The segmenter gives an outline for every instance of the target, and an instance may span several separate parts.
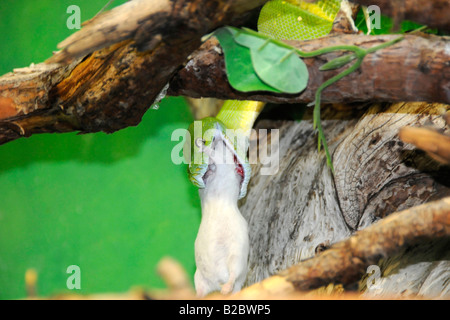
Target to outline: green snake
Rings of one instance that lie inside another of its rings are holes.
[[[243,130],[241,136],[245,141],[249,139],[250,131],[256,119],[264,107],[265,103],[254,101],[245,101],[227,100],[216,117],[209,117],[192,123],[189,128],[190,139],[185,142],[190,143],[190,154],[185,154],[185,158],[189,159],[188,173],[190,181],[199,188],[205,188],[204,176],[208,172],[209,156],[204,150],[212,146],[213,136],[219,133],[229,148],[233,150],[237,173],[241,176],[239,199],[245,197],[251,174],[251,168],[248,162],[246,144],[241,144],[236,148],[235,137],[229,135],[227,129],[238,130]],[[320,0],[314,3],[298,0],[274,0],[266,3],[261,11],[258,22],[258,33],[276,40],[303,40],[312,39],[327,35],[331,30],[333,22],[341,6],[341,0]],[[351,51],[352,53],[338,58],[328,63],[323,70],[336,68],[356,59],[355,63],[342,72],[326,81],[317,89],[315,97],[314,120],[314,129],[318,128],[318,146],[323,145],[327,156],[328,165],[333,169],[327,145],[320,121],[320,97],[323,89],[359,68],[365,55],[392,44],[401,39],[399,38],[394,41],[388,42],[379,46],[368,49],[363,49],[356,46],[339,46],[321,49],[314,52],[304,52],[296,50],[300,57],[305,58],[316,56],[321,54],[338,50]],[[277,41],[281,45],[286,45],[280,41]]]

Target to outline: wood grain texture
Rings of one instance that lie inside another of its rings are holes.
[[[364,296],[368,298],[383,298],[395,296],[401,298],[428,297],[447,299],[450,297],[450,256],[450,239],[446,238],[438,241],[434,240],[411,247],[398,253],[387,259],[382,259],[379,263],[381,274],[381,278],[371,285],[367,286],[368,276],[364,276],[360,284],[360,289]]]
[[[321,244],[331,244],[350,236],[351,232],[341,215],[331,174],[327,167],[323,154],[318,154],[316,136],[312,128],[312,120],[303,120],[299,123],[293,122],[283,123],[277,122],[270,126],[279,130],[279,170],[271,175],[261,175],[261,170],[265,167],[260,164],[254,166],[247,196],[240,207],[240,211],[249,223],[250,241],[251,247],[249,259],[249,271],[246,284],[253,284],[290,266],[302,260],[313,256],[316,248]],[[339,137],[354,120],[341,121],[325,120],[322,125],[328,137]],[[270,147],[263,140],[259,145],[260,153],[265,149]],[[329,140],[330,149],[333,150],[335,143]],[[261,122],[257,127],[265,125]]]
[[[85,23],[83,28],[61,43],[64,49],[48,60],[46,64],[41,64],[0,77],[0,144],[37,133],[79,131],[85,133],[102,131],[109,133],[138,124],[155,99],[187,57],[200,45],[202,36],[219,26],[231,23],[236,19],[245,22],[245,12],[265,2],[260,0],[250,1],[235,0],[231,1],[218,0],[210,1],[160,0],[156,1],[136,0],[124,4],[100,15]]]
[[[399,129],[408,126],[434,125],[435,127],[448,132],[441,115],[448,109],[447,105],[423,103],[397,103],[384,110],[379,106],[372,107],[360,120],[350,135],[341,143],[333,154],[334,164],[337,169],[334,179],[341,209],[348,225],[353,229],[359,229],[392,212],[411,207],[440,196],[441,192],[448,192],[450,177],[450,171],[448,167],[441,165],[422,152],[416,150],[414,146],[403,143],[398,136]]]
[[[75,59],[73,65],[38,65],[0,78],[0,144],[37,133],[78,131],[85,133],[102,131],[110,133],[139,123],[143,115],[170,79],[177,74],[170,82],[172,95],[184,95],[194,97],[213,97],[227,99],[257,100],[282,103],[309,102],[313,100],[315,90],[325,80],[335,75],[335,71],[319,72],[318,67],[338,55],[332,54],[306,61],[311,77],[308,89],[299,95],[271,95],[258,92],[247,94],[238,93],[229,86],[224,69],[223,57],[216,43],[210,42],[201,50],[180,70],[186,59],[199,45],[201,36],[224,24],[242,23],[246,12],[264,3],[263,0],[206,1],[164,0],[152,1],[134,0],[96,17],[85,24],[83,28],[61,44],[62,50],[47,62],[66,62]],[[402,42],[367,57],[361,69],[323,91],[323,102],[386,101],[426,101],[450,103],[449,37],[443,37],[408,35]],[[331,45],[348,44],[372,46],[396,36],[368,37],[353,35],[328,37],[294,44],[306,51]]]
[[[441,241],[448,244],[448,238],[450,234],[450,198],[445,198],[439,201],[432,202],[406,210],[397,212],[386,218],[357,233],[352,237],[333,246],[328,250],[317,256],[285,271],[279,275],[287,277],[288,281],[293,282],[295,287],[302,290],[320,286],[332,281],[348,284],[362,276],[366,270],[367,266],[376,264],[382,258],[386,258],[396,254],[404,248],[410,249],[429,241]],[[415,280],[404,284],[405,287],[411,287],[417,284]],[[405,256],[401,260],[406,261]],[[417,274],[413,275],[419,278]]]
[[[390,298],[448,298],[450,284],[448,282],[448,261],[438,261],[442,259],[448,259],[448,249],[450,230],[450,197],[398,212],[358,232],[347,239],[333,245],[327,250],[311,258],[294,265],[290,268],[250,286],[233,296],[236,299],[250,297],[258,292],[260,296],[275,294],[282,297],[293,293],[297,290],[306,291],[324,286],[328,287],[332,284],[342,283],[348,288],[352,288],[352,284],[365,274],[367,267],[376,265],[382,258],[385,263],[384,270],[384,278],[378,277],[375,285],[383,292],[366,291],[365,297]],[[423,263],[424,259],[431,259],[433,263]],[[397,277],[397,273],[402,273],[403,278]],[[398,282],[402,279],[403,282],[395,284],[392,280]],[[390,273],[395,277],[389,279]],[[366,281],[371,279],[367,276]]]
[[[279,147],[280,163],[278,172],[272,175],[261,175],[262,164],[255,165],[247,196],[239,208],[249,224],[251,246],[247,284],[256,283],[305,259],[313,257],[318,247],[331,245],[347,238],[356,231],[364,228],[396,211],[402,210],[450,195],[450,169],[428,157],[424,152],[418,151],[411,145],[403,144],[397,136],[398,130],[405,125],[416,125],[433,124],[442,128],[444,124],[441,114],[450,108],[446,105],[422,103],[399,103],[395,104],[372,105],[369,109],[356,106],[339,111],[329,108],[323,110],[323,125],[332,154],[335,171],[334,178],[326,166],[325,155],[317,152],[317,138],[312,129],[311,116],[308,112],[302,122],[277,122],[259,121],[258,127],[279,128]],[[263,140],[258,148],[267,148]]]
[[[444,134],[440,132],[434,128],[423,128],[409,127],[405,127],[400,130],[399,135],[400,139],[406,143],[410,143],[414,145],[418,148],[425,151],[432,157],[436,160],[442,163],[446,164],[450,164],[450,136]]]
[[[66,39],[57,46],[62,50],[49,59],[48,63],[66,62],[72,59],[84,56],[95,51],[125,40],[132,40],[137,47],[142,51],[152,50],[163,42],[169,43],[175,38],[184,38],[189,35],[194,38],[205,34],[216,26],[232,21],[234,16],[238,17],[248,11],[257,7],[266,1],[260,0],[253,0],[249,1],[237,0],[226,1],[222,0],[205,1],[201,0],[188,1],[182,0],[133,0],[103,13],[83,23],[83,28]]]

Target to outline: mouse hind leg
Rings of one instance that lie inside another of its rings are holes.
[[[238,256],[233,254],[228,260],[228,275],[229,273],[228,281],[224,284],[222,286],[221,290],[221,294],[225,294],[224,295],[240,291],[244,282],[247,269],[247,263],[243,261],[243,257]]]
[[[221,292],[221,294],[225,295],[229,294],[233,292],[235,292],[235,290],[233,290],[235,287],[235,275],[232,273],[230,273],[230,275],[229,279],[226,283],[222,285]]]
[[[195,289],[198,297],[203,297],[207,295],[209,293],[213,291],[209,284],[209,283],[203,276],[199,270],[197,269],[195,273],[194,278]]]

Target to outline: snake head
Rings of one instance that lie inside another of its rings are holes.
[[[246,156],[248,147],[248,137],[237,130],[228,129],[220,120],[212,117],[208,117],[198,121],[194,121],[189,127],[188,131],[188,135],[185,140],[184,152],[184,156],[188,164],[188,175],[191,182],[196,186],[200,188],[205,188],[205,176],[209,170],[210,160],[210,155],[214,148],[215,144],[219,141],[223,141],[229,149],[234,155],[234,161],[236,165],[236,171],[241,178],[239,199],[245,197],[247,191],[247,187],[251,174],[251,167]]]

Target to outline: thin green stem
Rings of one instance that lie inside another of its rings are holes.
[[[256,37],[266,40],[265,46],[268,39],[273,43],[279,46],[290,50],[294,49],[297,54],[302,58],[308,58],[332,52],[341,50],[354,52],[354,55],[357,60],[354,64],[345,70],[321,84],[316,91],[313,114],[313,128],[318,130],[318,151],[323,144],[327,159],[327,163],[333,173],[334,173],[334,169],[326,140],[321,123],[320,117],[321,95],[322,91],[327,87],[353,72],[361,66],[362,62],[366,55],[387,47],[392,45],[400,41],[405,37],[401,36],[399,37],[368,49],[364,49],[353,45],[342,45],[323,48],[309,52],[305,52],[291,46],[279,40],[269,38],[268,37],[250,29],[244,28],[246,32],[251,34]],[[338,60],[334,62],[338,64],[340,63],[345,63],[343,65],[350,62],[352,58],[351,55],[347,58],[343,58],[342,61]]]
[[[351,51],[355,53],[358,58],[362,58],[369,53],[372,53],[380,49],[382,49],[400,41],[405,37],[401,36],[397,38],[386,42],[377,46],[371,48],[365,49],[359,47],[354,45],[343,45],[327,47],[312,51],[306,52],[291,46],[279,40],[268,37],[248,28],[242,28],[247,32],[257,37],[261,38],[265,40],[270,39],[270,41],[276,44],[281,47],[288,49],[294,49],[300,57],[305,58],[315,57],[316,56],[335,51],[343,50],[344,51]]]
[[[315,114],[318,112],[320,116],[320,109],[321,94],[324,89],[334,83],[338,81],[344,77],[348,75],[354,71],[359,68],[362,62],[362,59],[358,59],[352,66],[333,77],[327,80],[318,87],[315,94]],[[314,128],[315,130],[316,118],[316,117],[314,117]],[[316,109],[319,109],[319,111],[316,111]],[[319,105],[319,108],[316,107]]]
[[[428,26],[424,25],[425,26],[422,26],[416,29],[409,32],[408,33],[408,34],[412,34],[423,31],[424,30],[428,29]]]
[[[296,52],[293,50],[291,51],[280,59],[277,64],[280,64],[287,60],[288,58],[294,54],[295,56]]]
[[[383,43],[377,46],[372,47],[367,49],[366,50],[365,48],[366,54],[372,53],[376,51],[390,46],[404,39],[404,36],[400,36],[400,37],[394,39]]]
[[[308,52],[302,51],[287,44],[279,40],[273,39],[259,33],[253,30],[246,28],[242,28],[247,32],[255,36],[265,40],[268,39],[273,43],[281,47],[288,49],[294,49],[300,57],[305,58],[309,58],[339,50],[352,51],[359,57],[362,55],[365,55],[365,50],[357,46],[351,45],[344,45],[334,46],[323,48],[316,50]],[[236,35],[239,35],[239,31]]]
[[[352,51],[358,56],[356,57],[364,56],[365,54],[365,50],[356,46],[352,45],[342,45],[338,46],[333,46],[307,52],[302,51],[298,49],[295,49],[299,56],[303,58],[308,58],[313,57],[327,53],[328,53],[341,50],[344,51]]]
[[[271,42],[271,39],[269,38],[267,38],[265,42],[258,48],[258,50],[262,50],[267,44]]]
[[[318,130],[318,150],[320,151],[321,144],[323,145],[326,155],[328,165],[334,174],[334,169],[328,147],[326,138],[323,131],[320,118],[321,96],[322,91],[327,87],[343,78],[356,70],[360,67],[365,56],[368,54],[389,46],[393,44],[402,40],[403,36],[374,47],[367,49],[362,49],[365,53],[361,55],[358,55],[358,59],[352,66],[333,77],[322,83],[316,91],[315,96],[315,104],[313,114],[313,128]]]
[[[323,131],[320,118],[321,96],[322,91],[327,87],[343,78],[359,68],[362,62],[363,58],[359,58],[352,66],[333,77],[322,83],[316,91],[315,96],[315,104],[313,114],[313,128],[318,130],[318,149],[320,152],[320,145],[322,144],[326,153],[327,163],[333,173],[334,173],[334,169],[328,147],[326,138]]]

